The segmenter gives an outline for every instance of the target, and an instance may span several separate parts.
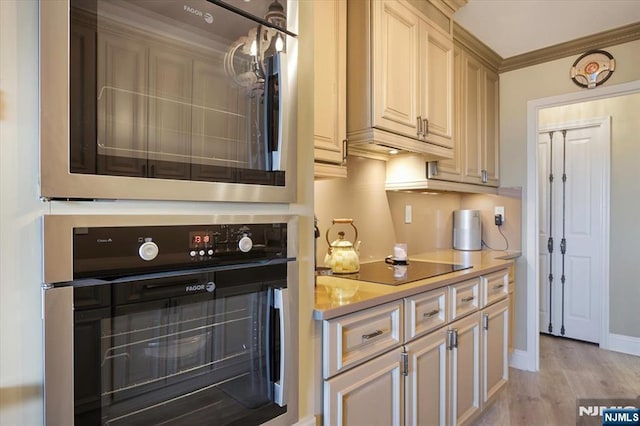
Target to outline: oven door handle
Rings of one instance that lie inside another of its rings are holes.
[[[279,314],[280,342],[280,375],[278,379],[274,384],[274,402],[282,407],[287,405],[287,395],[288,391],[287,384],[288,375],[286,374],[287,358],[290,353],[290,338],[289,311],[289,298],[288,289],[284,288],[274,290],[274,308],[278,310]]]

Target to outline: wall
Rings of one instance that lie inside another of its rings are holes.
[[[575,58],[573,56],[525,68],[500,74],[500,116],[501,184],[505,186],[518,186],[523,188],[523,200],[527,196],[527,101],[584,91],[569,80],[569,71]],[[637,53],[640,49],[640,40],[606,48],[617,60],[617,69],[605,85],[610,86],[640,79],[640,57]],[[524,289],[537,283],[527,283],[527,269],[533,267],[533,259],[522,258],[518,260],[517,277],[518,288]],[[518,323],[518,329],[516,333],[516,348],[525,350],[528,345],[526,339],[526,324]],[[526,312],[527,300],[518,296],[517,305],[518,312]],[[527,246],[526,230],[523,226],[522,243],[523,248]],[[527,224],[527,208],[522,209],[522,223]],[[518,293],[524,296],[524,290]]]
[[[640,147],[637,142],[637,136],[640,132],[640,121],[637,116],[640,109],[640,94],[625,96],[545,109],[540,111],[539,125],[543,125],[608,116],[612,116],[611,145],[610,229],[610,332],[626,336],[640,337],[640,312],[636,303],[640,298],[640,288],[638,281],[640,270],[637,260],[637,249],[640,238],[640,228],[637,223],[638,211],[640,211],[640,187],[635,183],[640,181],[640,169],[637,162],[640,157]]]
[[[157,214],[178,215],[201,214],[286,214],[299,216],[298,260],[300,273],[298,284],[292,291],[299,317],[299,343],[300,365],[298,376],[299,414],[301,418],[313,415],[312,396],[318,390],[310,366],[319,349],[314,344],[312,311],[313,301],[313,211],[313,148],[311,143],[298,143],[298,198],[295,204],[256,204],[236,203],[127,201],[77,202],[41,202],[38,195],[39,151],[38,0],[0,0],[0,425],[43,425],[43,393],[41,294],[41,215],[46,214]],[[312,64],[312,39],[306,32],[300,36],[300,45],[308,46],[300,53],[300,67],[307,70],[299,84],[301,98],[313,97],[311,75],[308,71]],[[313,112],[308,103],[300,102],[298,113],[300,119],[298,141],[313,141],[312,126]],[[309,23],[309,5],[300,1],[300,13]]]
[[[37,425],[42,423],[42,338],[40,292],[40,217],[46,208],[38,199],[38,54],[38,3],[34,1],[0,1],[0,425]]]
[[[328,246],[325,236],[333,218],[346,217],[353,218],[361,239],[360,261],[378,260],[392,253],[394,242],[407,242],[409,255],[437,249],[450,249],[452,245],[452,211],[462,208],[482,210],[483,239],[489,246],[500,249],[504,248],[505,242],[493,223],[493,207],[497,205],[505,206],[506,215],[511,219],[506,222],[503,230],[509,241],[511,249],[520,250],[520,199],[482,194],[441,193],[432,191],[417,192],[385,191],[384,187],[386,162],[350,156],[348,160],[348,179],[334,179],[315,181],[315,210],[321,235],[318,241],[318,261],[321,266]],[[347,239],[353,242],[353,232],[348,228],[339,228],[337,224],[331,229],[329,240],[334,241],[338,230],[345,230]],[[412,205],[412,224],[404,224],[406,205]]]

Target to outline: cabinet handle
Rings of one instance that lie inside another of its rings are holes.
[[[489,314],[485,313],[484,315],[483,313],[483,326],[484,330],[488,330],[489,322]]]
[[[423,314],[423,318],[430,318],[438,314],[441,311],[438,309],[434,309],[433,311],[427,312]]]
[[[417,119],[417,127],[416,125],[417,131],[417,136],[420,136],[422,133],[422,121],[420,116],[418,116]]]
[[[498,285],[494,285],[493,288],[495,290],[496,290],[500,289],[504,287],[504,284],[496,284]]]
[[[425,119],[423,119],[423,127],[424,133],[422,134],[426,137],[428,136],[429,132],[429,121],[426,117]]]
[[[362,339],[365,340],[369,340],[382,334],[383,334],[383,331],[381,330],[377,330],[371,333],[362,335]]]
[[[342,144],[343,142],[343,151],[342,164],[344,165],[346,163],[348,154],[348,141],[347,139],[343,139]]]
[[[458,348],[458,329],[454,329],[453,331],[452,340],[452,348]]]
[[[475,296],[468,296],[470,297],[463,298],[462,297],[461,302],[465,303],[473,301],[475,298]]]
[[[446,345],[448,350],[452,350],[453,348],[453,330],[447,330]]]
[[[486,170],[482,170],[481,178],[483,183],[487,183],[488,181],[488,174]]]

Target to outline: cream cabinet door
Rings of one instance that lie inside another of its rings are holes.
[[[457,425],[466,423],[480,412],[481,403],[480,388],[480,374],[481,340],[479,313],[475,313],[453,323],[449,327],[454,333],[451,367],[451,414],[452,423]]]
[[[489,186],[499,186],[499,75],[489,70],[485,69],[484,76],[484,103],[483,107],[484,115],[484,127],[483,150],[485,177],[485,184]]]
[[[324,382],[324,426],[358,426],[365,425],[400,426],[404,424],[404,393],[402,371],[402,351],[398,348],[371,360],[366,363],[347,371]]]
[[[346,0],[313,1],[314,21],[314,157],[316,162],[341,166],[345,166],[346,156]]]
[[[464,146],[462,141],[463,131],[462,121],[461,119],[465,106],[462,87],[464,75],[463,76],[464,56],[460,50],[454,47],[453,56],[453,135],[451,144],[453,153],[453,158],[429,162],[429,167],[428,171],[430,179],[443,180],[457,182],[462,182],[462,175],[464,152],[463,153]]]
[[[422,137],[430,142],[449,148],[453,147],[452,137],[453,129],[453,43],[450,37],[424,20],[421,25],[420,38],[420,71],[419,75],[420,93],[420,116],[422,120]]]
[[[419,109],[419,63],[420,53],[419,48],[421,20],[409,9],[398,1],[372,1],[373,25],[372,29],[373,43],[373,126],[385,130],[418,139],[421,134],[418,127],[422,125]]]
[[[484,74],[483,68],[481,64],[473,58],[468,55],[463,53],[463,94],[462,99],[463,105],[462,115],[460,118],[462,121],[462,143],[464,144],[463,175],[463,182],[468,183],[483,184],[483,172],[484,168],[483,149],[483,98]]]
[[[461,117],[462,135],[462,143],[464,144],[463,179],[464,183],[472,183],[498,187],[499,183],[499,126],[498,121],[499,109],[499,79],[497,74],[491,71],[470,55],[463,53],[463,78],[462,85],[463,93],[462,100],[464,107]]]
[[[436,425],[445,426],[447,422],[447,398],[449,390],[448,374],[449,362],[449,351],[447,345],[447,329],[441,329],[405,345],[405,349],[408,354],[408,369],[405,384],[406,413],[405,417],[407,425]]]
[[[508,331],[509,325],[509,301],[506,299],[486,308],[482,312],[482,336],[483,366],[482,395],[484,404],[489,403],[503,386],[505,386],[508,380],[508,357],[509,335]]]

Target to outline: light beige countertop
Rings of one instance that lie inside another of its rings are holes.
[[[318,276],[315,291],[314,319],[319,320],[326,320],[399,299],[462,281],[509,267],[515,259],[522,254],[518,251],[493,251],[489,250],[475,251],[460,251],[449,249],[444,249],[408,257],[410,262],[412,259],[445,263],[472,265],[471,268],[427,279],[412,282],[396,286],[342,278],[338,275],[326,276]]]

